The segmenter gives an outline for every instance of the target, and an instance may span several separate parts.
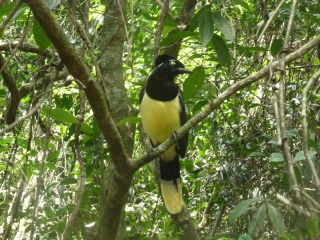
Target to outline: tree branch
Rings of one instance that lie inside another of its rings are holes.
[[[198,124],[204,119],[212,112],[219,107],[221,103],[222,103],[238,91],[246,87],[247,87],[269,74],[270,68],[276,70],[280,62],[279,60],[264,67],[254,74],[236,83],[228,88],[223,92],[215,99],[211,102],[200,112],[194,116],[183,126],[177,130],[177,133],[174,138],[171,137],[160,145],[153,149],[153,151],[142,156],[141,157],[132,159],[133,168],[136,170],[145,164],[151,161],[162,154],[192,128]],[[302,56],[320,43],[320,36],[317,36],[304,45],[300,48],[292,53],[286,56],[284,60],[286,64]]]
[[[320,181],[314,164],[311,158],[309,153],[308,140],[309,140],[308,133],[307,111],[307,99],[308,93],[314,82],[320,78],[320,70],[317,71],[317,72],[313,74],[311,78],[308,82],[304,88],[302,92],[302,105],[301,109],[302,121],[302,125],[303,145],[303,151],[307,161],[309,165],[315,181],[315,184],[318,194],[320,194]]]
[[[70,73],[74,78],[79,80],[84,86],[84,90],[91,106],[95,117],[104,136],[107,141],[110,150],[111,158],[114,162],[116,167],[119,171],[130,171],[131,166],[118,130],[111,116],[102,91],[98,83],[93,78],[85,63],[75,50],[68,37],[64,32],[61,26],[58,24],[50,10],[44,2],[43,0],[25,0],[26,2],[31,8],[36,18],[57,50],[61,59],[64,62]]]

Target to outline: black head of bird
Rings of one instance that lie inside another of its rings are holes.
[[[192,73],[192,71],[188,69],[186,69],[184,65],[178,60],[166,54],[164,54],[158,56],[155,61],[155,70],[159,68],[159,69],[163,69],[163,72],[174,77],[180,74],[188,73]]]

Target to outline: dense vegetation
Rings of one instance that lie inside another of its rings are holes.
[[[0,234],[5,239],[208,239],[240,240],[261,239],[315,240],[320,238],[320,180],[320,128],[319,60],[320,56],[320,1],[228,0],[207,1],[201,0],[167,1],[134,0],[92,1],[41,0],[9,1],[1,0],[0,5],[0,74],[0,137]],[[152,160],[166,149],[162,145],[153,152],[147,151],[150,146],[141,128],[139,115],[138,94],[152,68],[154,56],[165,52],[176,57],[195,73],[191,75],[179,77],[178,82],[183,90],[189,120],[189,145],[186,158],[181,161],[184,200],[187,209],[177,216],[170,216],[163,205],[157,185],[157,165]]]

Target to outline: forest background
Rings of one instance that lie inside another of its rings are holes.
[[[220,239],[228,240],[275,239],[318,240],[320,236],[319,126],[320,110],[319,78],[320,74],[320,1],[250,0],[170,0],[112,0],[108,1],[92,0],[0,0],[0,105],[0,235],[5,239]],[[190,76],[180,76],[177,80],[183,91],[189,121],[176,135],[152,151],[140,124],[138,94],[151,70],[156,55],[166,53],[176,57],[194,72]],[[181,161],[181,170],[185,207],[181,213],[170,216],[163,205],[157,185],[158,171],[156,158],[181,136],[189,130],[189,145],[186,158]]]

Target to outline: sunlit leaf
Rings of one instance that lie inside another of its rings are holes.
[[[283,219],[283,217],[277,210],[273,205],[267,202],[268,210],[268,215],[270,220],[274,227],[280,234],[284,234],[286,232],[286,228]]]
[[[47,157],[47,161],[51,161],[55,160],[59,157],[61,150],[57,150],[50,152]]]
[[[69,112],[63,109],[58,109],[58,108],[56,109],[50,109],[46,110],[46,114],[53,118],[54,120],[66,123],[76,123],[78,119]]]
[[[235,36],[234,30],[229,19],[227,19],[220,14],[221,13],[216,12],[214,13],[212,13],[212,18],[215,25],[220,32],[224,35],[226,39],[231,41],[234,42]]]
[[[298,151],[300,152],[297,152],[294,158],[294,161],[299,161],[304,160],[306,159],[303,151]],[[309,151],[310,158],[311,157],[317,154],[317,152],[313,150]]]
[[[271,153],[270,158],[269,156],[269,161],[272,162],[283,162],[284,160],[284,158],[282,153]]]
[[[264,221],[266,214],[266,204],[264,203],[259,206],[254,214],[252,219],[248,226],[248,231],[251,236],[255,236],[259,229],[262,229]]]
[[[209,12],[205,11],[199,17],[198,21],[199,25],[199,29],[200,39],[203,46],[206,46],[211,40],[213,35],[213,31],[214,29],[212,16]]]

